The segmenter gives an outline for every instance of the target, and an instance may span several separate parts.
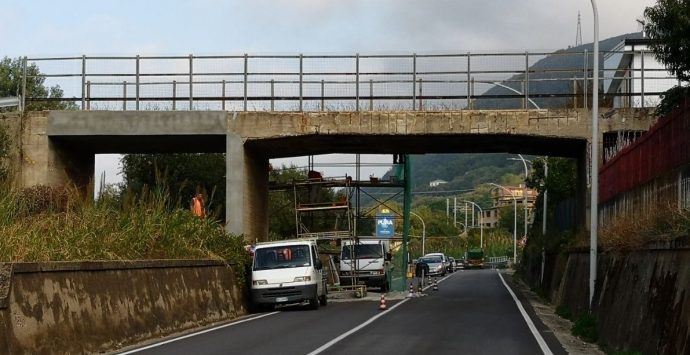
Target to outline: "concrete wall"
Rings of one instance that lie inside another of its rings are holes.
[[[33,263],[4,264],[0,268],[0,353],[13,354],[64,354],[101,352],[207,324],[229,320],[245,313],[244,296],[237,285],[236,270],[217,261],[182,261]]]
[[[655,245],[646,250],[601,253],[598,260],[598,276],[594,300],[593,313],[597,321],[598,334],[601,343],[615,350],[639,351],[645,354],[690,354],[690,267],[690,239],[686,238],[680,245]],[[566,305],[576,314],[586,313],[588,308],[589,253],[585,252],[570,253],[555,301],[556,304]]]

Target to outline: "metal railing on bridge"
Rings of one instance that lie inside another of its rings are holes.
[[[161,56],[24,58],[22,97],[30,102],[51,101],[67,102],[71,108],[87,110],[171,110],[296,111],[425,110],[527,108],[536,101],[540,107],[587,107],[587,93],[591,91],[592,53],[567,51],[550,52],[432,54],[336,55],[301,55]],[[602,70],[602,83],[623,82],[636,90],[605,95],[604,98],[619,99],[619,105],[643,107],[649,104],[675,80],[663,69],[642,67],[631,68],[622,73],[619,68]],[[26,90],[26,81],[43,78],[45,86],[59,85],[64,92],[63,98],[32,97]],[[603,58],[632,52],[602,52]],[[35,65],[40,74],[32,76],[26,68]]]

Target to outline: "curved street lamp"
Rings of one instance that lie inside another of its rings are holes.
[[[523,187],[523,198],[524,220],[524,233],[523,238],[526,238],[527,234],[527,229],[528,211],[527,206],[528,202],[527,193],[526,182],[527,184],[528,173],[527,162],[532,163],[530,160],[525,159],[521,154],[517,154],[519,157],[519,159],[515,158],[508,158],[508,160],[521,160],[523,164],[525,173],[525,183]]]
[[[502,189],[508,192],[512,198],[513,199],[514,209],[514,217],[513,240],[513,263],[516,264],[516,254],[517,244],[516,232],[517,214],[517,200],[513,192],[509,189],[501,185],[494,183],[488,183],[488,184]]]
[[[483,224],[484,226],[483,219],[483,211],[479,205],[471,201],[466,200],[462,200],[462,202],[469,203],[473,205],[473,211],[475,206],[476,207],[479,209],[480,213],[480,248],[483,248]]]

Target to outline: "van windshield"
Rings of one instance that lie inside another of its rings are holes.
[[[382,249],[381,244],[356,244],[354,250],[354,255],[356,259],[368,259],[383,258]],[[346,245],[342,247],[341,259],[346,260],[350,260],[352,251],[351,245]]]
[[[308,245],[291,245],[289,246],[281,246],[262,248],[258,248],[255,252],[253,270],[261,270],[287,268],[311,266],[311,261],[309,247]]]

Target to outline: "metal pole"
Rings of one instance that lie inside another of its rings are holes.
[[[467,204],[465,201],[464,211],[465,221],[464,227],[464,231],[467,231],[468,225],[467,205]]]
[[[123,111],[126,111],[127,107],[127,81],[123,81]]]
[[[243,81],[243,111],[247,111],[248,101],[247,93],[248,91],[248,56],[245,52],[244,56]]]
[[[27,56],[23,57],[22,80],[22,85],[21,106],[21,111],[24,112],[26,107],[26,98],[27,94],[26,90],[27,74]]]
[[[271,79],[270,84],[270,92],[271,98],[270,107],[270,111],[273,112],[274,110],[274,105],[275,97],[274,86],[275,84],[274,79]]]
[[[226,109],[226,104],[225,100],[226,94],[226,82],[223,78],[222,83],[222,110],[225,111]]]
[[[471,89],[471,56],[470,52],[467,52],[467,106],[466,104],[467,109],[470,109],[470,105],[471,95],[470,97]]]
[[[325,111],[325,82],[322,78],[321,83],[321,111]]]
[[[426,255],[425,252],[425,223],[423,219],[419,215],[415,213],[410,211],[410,214],[416,217],[421,221],[423,230],[422,233],[422,255]]]
[[[136,57],[136,71],[135,82],[136,80],[135,89],[135,110],[139,110],[140,87],[140,57],[138,54]]]
[[[193,56],[191,53],[189,56],[189,110],[193,110]]]
[[[81,82],[81,110],[85,110],[85,101],[86,71],[86,59],[85,55],[82,55],[82,61]]]
[[[177,102],[176,95],[176,91],[177,93],[176,87],[177,85],[176,80],[173,80],[172,87],[172,98],[173,96],[172,109],[173,111],[176,110],[176,100]]]
[[[527,191],[526,184],[528,176],[528,171],[525,159],[523,157],[521,154],[518,154],[523,163],[525,171],[525,182],[523,186],[523,198],[524,220],[524,233],[523,238],[526,238],[527,234],[527,228],[528,210],[528,206]]]
[[[596,4],[596,0],[591,0],[594,18],[594,81],[592,99],[592,132],[591,165],[590,169],[591,175],[590,218],[590,277],[589,284],[590,310],[591,312],[597,275],[597,249],[598,237],[597,233],[598,223],[598,163],[599,159],[598,146],[599,131],[598,124],[598,78],[599,34],[599,24],[598,9]]]
[[[402,243],[403,272],[407,275],[408,265],[408,255],[409,229],[410,223],[409,218],[412,194],[411,195],[412,184],[411,169],[411,156],[407,154],[403,156],[405,160],[404,167],[404,175],[405,181],[403,215],[403,245]]]
[[[416,53],[414,53],[413,56],[413,60],[412,64],[413,68],[412,79],[412,111],[416,111],[416,59]]]
[[[548,191],[545,187],[543,198],[544,198],[543,202],[542,221],[542,237],[545,241],[546,235],[547,208],[547,195]],[[545,247],[542,243],[542,259],[541,264],[540,283],[543,283],[543,279],[545,267]],[[546,180],[548,176],[548,159],[546,156],[544,159],[544,183],[546,188]]]
[[[373,111],[373,81],[374,80],[370,79],[369,86],[369,110],[372,111]]]
[[[299,56],[299,111],[302,112],[303,110],[303,56],[301,53]]]
[[[424,110],[423,105],[423,101],[422,97],[423,93],[423,86],[422,78],[420,78],[419,81],[419,110],[422,111]]]
[[[513,238],[513,263],[516,264],[517,246],[516,227],[517,229],[517,200],[513,192],[509,189],[501,185],[493,183],[489,183],[489,184],[500,188],[508,192],[511,196],[513,200],[514,208],[514,215]]]
[[[527,109],[528,107],[527,103],[529,99],[529,55],[527,51],[525,53],[525,70],[524,93],[524,108]]]
[[[86,82],[86,99],[87,97],[86,104],[86,110],[90,110],[90,96],[91,98],[90,92],[91,88],[91,84],[90,80]]]
[[[588,108],[588,102],[587,98],[588,90],[588,52],[585,48],[584,52],[584,56],[583,77],[583,108],[586,109]]]
[[[641,83],[640,85],[641,95],[640,99],[641,99],[640,105],[641,109],[645,107],[645,69],[644,54],[644,50],[640,50],[640,62],[641,60],[640,69],[640,79]]]
[[[355,65],[356,71],[355,75],[356,79],[355,84],[356,107],[356,111],[359,112],[360,111],[360,107],[359,103],[360,99],[359,85],[360,81],[359,74],[359,53],[357,53],[356,56],[356,61]]]
[[[455,196],[454,201],[453,213],[454,221],[454,226],[456,226],[457,222],[457,199]]]

